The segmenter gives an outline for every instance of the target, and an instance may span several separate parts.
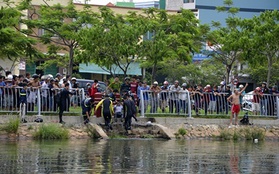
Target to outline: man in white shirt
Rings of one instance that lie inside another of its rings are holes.
[[[183,82],[182,87],[180,91],[179,97],[180,101],[180,105],[182,112],[182,114],[186,114],[187,113],[188,99],[188,91],[186,87],[188,86],[186,85],[188,84],[184,83]]]

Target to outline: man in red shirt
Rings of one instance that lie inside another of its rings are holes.
[[[94,83],[93,83],[91,88],[90,97],[94,99],[94,94],[98,92],[98,88],[99,84],[98,85],[98,80],[94,80]]]
[[[138,81],[137,83],[136,78],[134,75],[131,79],[130,85],[131,93],[137,93]]]

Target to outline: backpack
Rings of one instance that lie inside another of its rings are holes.
[[[251,123],[249,123],[249,121],[248,112],[246,112],[244,116],[240,121],[240,123],[242,123],[244,125],[251,125]]]
[[[43,122],[43,119],[41,118],[37,118],[33,121],[39,123]]]

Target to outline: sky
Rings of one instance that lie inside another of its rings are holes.
[[[90,4],[105,5],[110,2],[114,3],[115,4],[117,2],[126,2],[124,1],[129,2],[131,1],[127,0],[90,0]],[[142,2],[151,1],[153,0],[132,0],[135,2]]]

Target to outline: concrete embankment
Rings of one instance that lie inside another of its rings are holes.
[[[153,118],[138,118],[139,122],[133,122],[132,126],[132,130],[127,133],[132,137],[143,138],[150,137],[161,138],[165,138],[169,139],[174,138],[180,128],[184,128],[187,132],[185,136],[187,138],[202,138],[215,137],[219,136],[221,131],[228,128],[229,119],[212,119],[198,118],[176,117],[157,117]],[[91,117],[90,122],[88,126],[83,125],[83,121],[82,117],[78,116],[64,116],[63,118],[66,123],[65,127],[67,127],[70,131],[70,138],[84,138],[88,137],[88,129],[92,128],[97,131],[100,137],[107,139],[109,135],[119,133],[127,135],[123,127],[123,122],[113,123],[113,131],[106,131],[103,122],[104,122],[103,118]],[[258,127],[265,131],[266,138],[279,139],[279,120],[271,119],[250,119],[250,122],[254,125],[246,126],[239,126],[232,129],[236,129],[246,127]],[[42,124],[49,123],[58,123],[58,116],[41,116],[43,123],[35,123],[36,116],[29,116],[25,119],[29,122],[28,123],[20,124],[19,130],[16,136],[28,138],[31,138],[33,129],[30,129],[30,127],[37,127]],[[8,122],[11,118],[17,118],[17,116],[5,115],[0,117],[0,124],[4,124]],[[0,138],[6,135],[2,132]]]

